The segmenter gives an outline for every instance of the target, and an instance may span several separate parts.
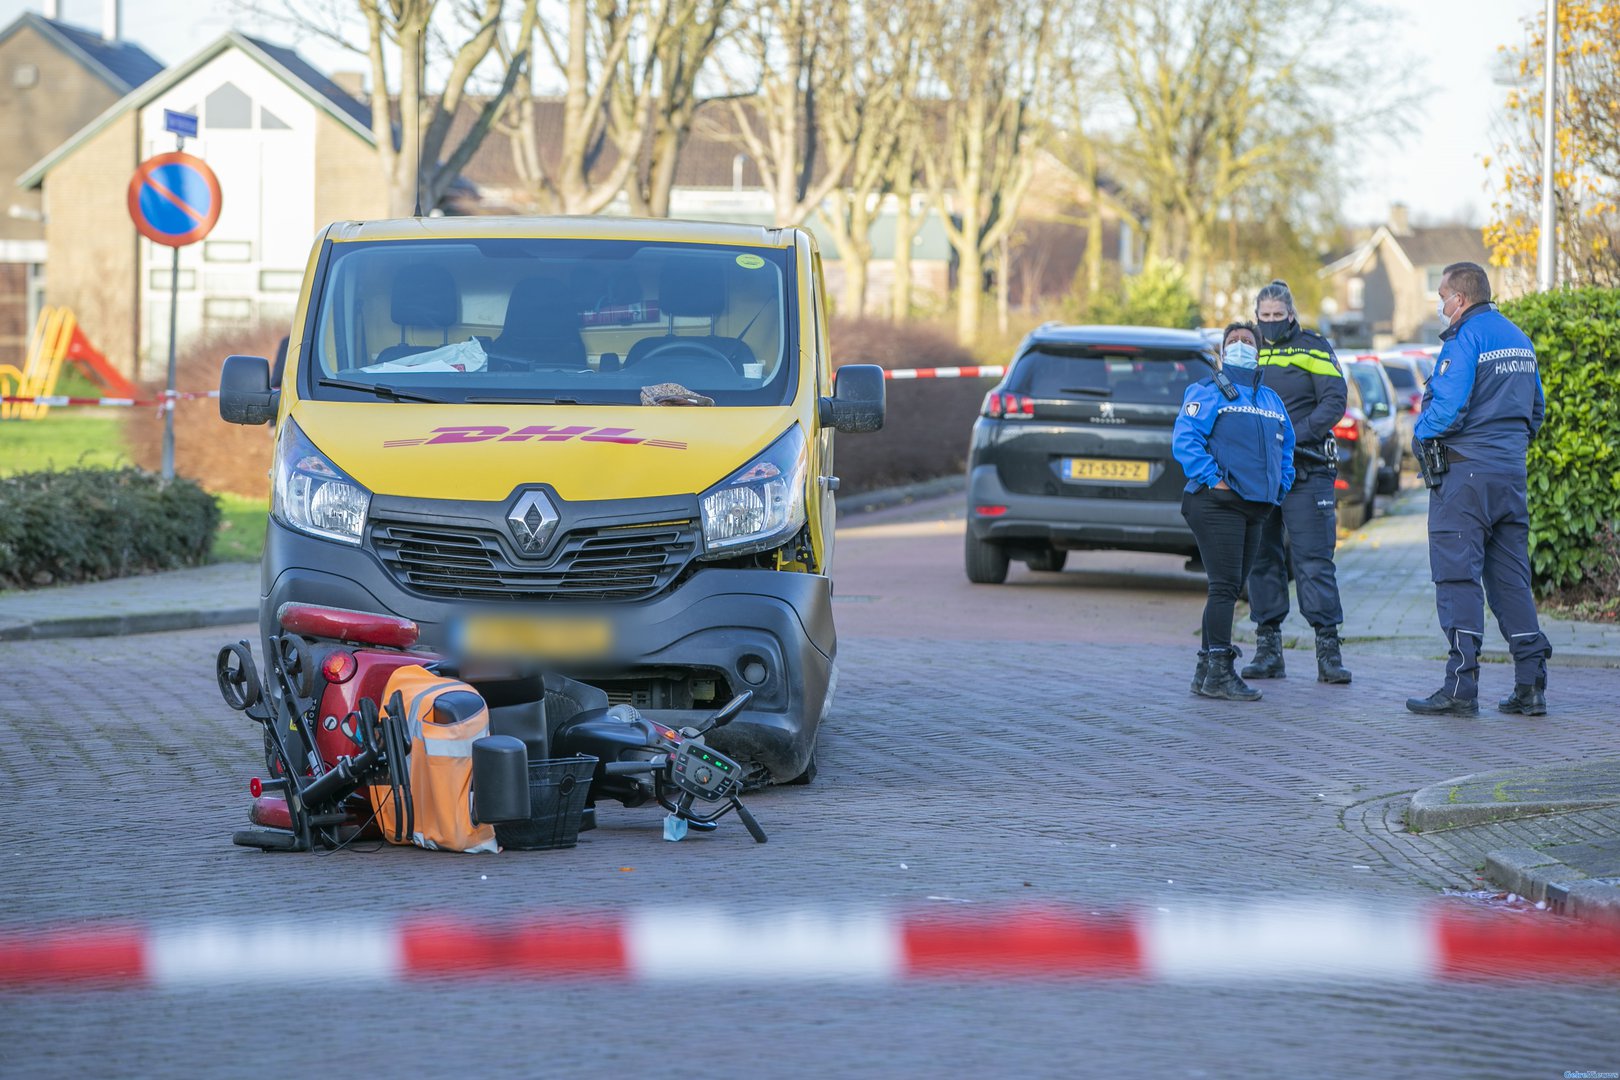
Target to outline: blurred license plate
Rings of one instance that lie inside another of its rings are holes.
[[[1150,479],[1150,462],[1144,461],[1081,458],[1066,458],[1064,475],[1069,479],[1080,480],[1107,481],[1121,483],[1148,483]]]
[[[523,615],[468,615],[460,626],[459,641],[461,652],[472,657],[497,658],[591,659],[606,653],[613,645],[612,625],[605,619],[597,617],[562,617]]]

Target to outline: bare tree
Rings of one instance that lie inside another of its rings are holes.
[[[638,162],[628,180],[627,191],[633,212],[647,216],[667,217],[680,156],[692,130],[698,109],[706,99],[698,92],[699,81],[726,33],[733,0],[677,0],[670,14],[668,31],[658,40],[652,61],[656,67],[656,91],[651,102],[650,130],[644,154],[640,145],[620,145],[620,153],[635,153]],[[617,101],[621,111],[634,106],[623,93]],[[630,126],[620,121],[619,131]]]
[[[1399,107],[1410,95],[1391,96],[1388,81],[1372,78],[1370,56],[1351,56],[1321,63],[1325,34],[1375,40],[1374,11],[1362,0],[1118,0],[1108,8],[1104,23],[1112,53],[1114,80],[1136,126],[1121,140],[1122,176],[1133,182],[1146,209],[1149,256],[1185,262],[1194,292],[1205,294],[1219,224],[1245,201],[1279,205],[1300,219],[1327,216],[1337,189],[1336,146],[1351,132],[1371,133],[1371,120],[1387,131],[1399,122]],[[1262,188],[1278,197],[1255,199]]]
[[[926,218],[914,212],[917,179],[919,174],[924,133],[915,102],[908,104],[898,121],[898,140],[891,164],[891,184],[895,205],[893,274],[891,319],[896,323],[909,322],[912,305],[912,245]]]
[[[738,46],[748,59],[755,81],[753,94],[735,94],[730,107],[736,131],[730,136],[748,151],[760,172],[772,201],[777,226],[801,225],[842,180],[857,146],[852,138],[836,148],[825,147],[820,113],[825,95],[847,63],[850,26],[854,18],[849,6],[841,4],[818,6],[811,0],[749,0],[739,27]]]
[[[1019,204],[1033,179],[1036,153],[1060,74],[1053,60],[1058,28],[1071,13],[1070,5],[1027,0],[949,0],[940,6],[939,36],[932,75],[940,121],[939,138],[924,138],[922,155],[932,200],[941,217],[958,262],[957,334],[967,344],[979,337],[985,261],[1016,223]]]
[[[566,0],[562,6],[563,24],[560,30],[544,17],[532,27],[542,46],[537,51],[562,78],[564,88],[561,111],[562,127],[552,152],[542,152],[536,127],[532,86],[522,86],[509,102],[505,128],[514,143],[513,153],[519,176],[547,213],[589,214],[601,211],[621,192],[635,167],[649,126],[650,104],[656,89],[654,57],[669,29],[668,19],[676,0]],[[529,44],[521,38],[509,51],[512,55]],[[610,162],[604,155],[611,145],[618,153]]]
[[[917,90],[926,20],[932,4],[850,4],[846,11],[840,69],[828,73],[818,117],[819,135],[834,160],[848,159],[843,183],[831,187],[819,209],[837,247],[844,276],[841,312],[858,317],[865,313],[869,263],[872,256],[871,230],[895,178],[895,159],[900,150],[904,124]]]
[[[473,124],[452,141],[451,126],[466,94],[468,82],[492,49],[503,6],[501,0],[484,0],[477,12],[477,24],[455,49],[443,89],[438,95],[431,95],[424,84],[428,32],[438,0],[356,0],[366,23],[371,82],[371,127],[388,196],[389,214],[400,216],[433,208],[449,189],[489,131],[503,99],[515,83],[519,70],[509,66],[497,92],[487,97]],[[397,145],[389,89],[389,52],[398,53],[398,137]],[[536,0],[525,0],[522,20],[532,22]]]

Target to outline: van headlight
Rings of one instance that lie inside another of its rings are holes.
[[[372,494],[340,470],[310,442],[295,422],[289,419],[284,425],[277,443],[271,512],[282,524],[307,534],[359,545]]]
[[[776,547],[790,538],[803,526],[805,519],[805,478],[807,467],[807,444],[801,428],[796,424],[756,458],[702,495],[701,508],[706,551],[711,554],[737,554]]]

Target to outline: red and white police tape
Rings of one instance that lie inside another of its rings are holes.
[[[590,978],[630,981],[818,981],[873,982],[966,978],[1114,979],[1174,983],[1271,979],[1370,981],[1565,979],[1620,980],[1620,928],[1542,915],[1489,916],[1436,908],[1390,912],[1364,908],[1279,905],[1127,914],[1084,914],[1063,910],[1006,909],[984,915],[948,917],[812,910],[759,914],[651,909],[622,915],[539,917],[516,921],[413,919],[393,924],[340,917],[328,922],[209,923],[151,928],[95,925],[0,933],[0,990],[95,985],[171,988],[221,984],[318,983],[324,978],[378,982],[431,978]]]
[[[998,378],[1005,374],[1007,368],[1003,366],[961,366],[957,367],[940,367],[905,369],[886,369],[884,373],[886,379],[897,380],[948,378]]]
[[[59,396],[0,396],[0,402],[56,407],[82,406],[103,407],[162,407],[170,400],[189,400],[209,398],[216,398],[220,395],[217,391],[209,391],[165,393],[154,399],[102,398]]]

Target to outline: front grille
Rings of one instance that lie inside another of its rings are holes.
[[[655,525],[573,529],[562,537],[555,554],[544,566],[513,561],[495,530],[380,520],[372,526],[373,547],[395,578],[407,589],[428,595],[465,599],[551,601],[593,601],[638,600],[665,588],[697,554],[698,534],[692,522],[666,522]]]

